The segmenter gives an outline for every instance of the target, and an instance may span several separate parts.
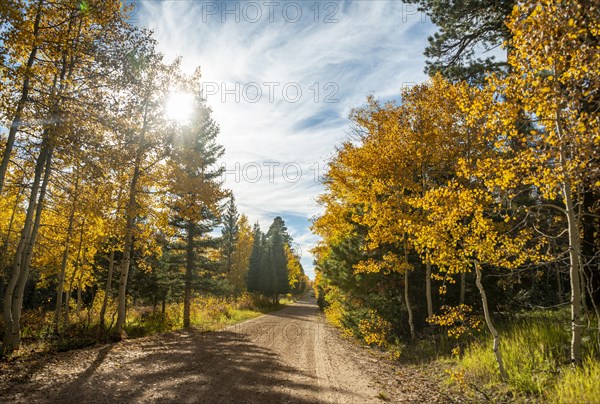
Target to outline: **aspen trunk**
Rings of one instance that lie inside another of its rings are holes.
[[[405,268],[404,281],[404,295],[405,303],[407,308],[408,316],[408,320],[411,336],[414,341],[416,335],[414,325],[412,308],[410,303],[409,294],[409,270]]]
[[[40,226],[46,192],[51,173],[52,157],[53,149],[50,145],[50,149],[46,160],[44,177],[42,181],[40,192],[36,206],[36,213],[32,229],[23,260],[21,273],[16,287],[16,291],[12,308],[13,314],[14,328],[17,332],[13,334],[13,343],[16,348],[20,343],[20,321],[25,289],[29,274],[31,262],[38,232]]]
[[[61,268],[58,280],[56,299],[56,306],[54,314],[54,328],[55,334],[59,332],[60,319],[63,301],[64,287],[66,272],[66,268],[68,261],[70,243],[73,235],[74,222],[77,200],[78,182],[76,179],[75,194],[69,217],[67,233],[66,239],[61,261]]]
[[[192,281],[194,266],[194,224],[189,221],[187,232],[186,265],[185,286],[185,290],[183,314],[183,324],[184,328],[190,328],[190,322],[191,301],[192,293]]]
[[[34,172],[34,178],[32,183],[26,215],[19,242],[16,251],[11,276],[6,287],[3,304],[3,316],[5,329],[5,333],[2,346],[0,350],[0,356],[6,356],[13,352],[16,347],[13,342],[17,339],[14,335],[20,332],[15,326],[15,322],[13,316],[13,302],[15,295],[15,290],[23,268],[23,260],[25,252],[31,233],[39,190],[45,165],[49,150],[47,140],[44,140],[36,164]]]
[[[111,292],[112,281],[114,264],[114,257],[115,253],[113,248],[110,254],[108,272],[107,280],[103,301],[100,312],[99,316],[100,326],[103,330],[105,327],[105,318],[108,302],[109,296]]]
[[[82,307],[82,286],[84,271],[85,267],[87,263],[87,257],[84,249],[84,255],[83,255],[81,268],[79,272],[79,276],[77,284],[77,290],[76,313],[76,317],[77,321],[79,321]]]
[[[77,292],[76,297],[77,295],[75,316],[77,320],[78,321],[79,321],[81,312],[82,304],[82,285],[83,267],[80,272],[79,279],[77,285]]]
[[[25,295],[25,286],[27,286],[27,281],[29,277],[29,270],[31,267],[31,260],[33,256],[33,251],[42,218],[42,213],[44,209],[44,201],[48,187],[52,166],[52,148],[51,146],[46,161],[45,171],[35,211],[35,217],[29,238],[29,242],[25,251],[25,256],[23,260],[23,267],[18,281],[12,309],[13,309],[13,317],[17,331],[14,342],[16,348],[19,346],[21,334],[20,331],[21,312],[23,308],[23,298]]]
[[[124,337],[123,329],[125,324],[126,310],[126,293],[127,283],[133,245],[133,234],[134,218],[127,218],[127,226],[125,240],[125,246],[124,250],[119,283],[118,294],[118,306],[117,315],[116,332],[120,338]],[[133,196],[134,200],[135,196]]]
[[[573,365],[577,365],[581,364],[582,323],[581,316],[581,294],[580,273],[582,272],[581,251],[580,234],[575,211],[575,204],[573,200],[573,189],[567,166],[567,153],[564,142],[564,134],[560,109],[557,108],[556,115],[556,127],[560,142],[559,150],[560,152],[560,163],[562,168],[564,179],[562,185],[563,198],[565,206],[565,212],[567,219],[569,247],[570,270],[569,270],[571,290],[571,328],[572,332],[571,341],[571,361]]]
[[[580,254],[581,250],[580,245],[580,235],[574,210],[571,187],[569,181],[565,181],[563,188],[568,227],[570,268],[571,300],[571,317],[572,327],[571,350],[571,362],[575,365],[581,364],[582,323],[581,316],[581,286],[580,281],[581,265]]]
[[[53,145],[52,143],[57,133],[58,124],[53,124],[44,129],[42,136],[42,145],[36,166],[28,210],[14,265],[13,272],[5,298],[4,306],[5,328],[5,336],[3,346],[0,350],[0,356],[10,353],[20,344],[20,319],[24,292],[28,277],[32,255],[40,223],[46,189],[51,172]],[[66,45],[63,49],[63,60],[60,75],[54,76],[54,80],[49,97],[52,105],[49,116],[54,117],[59,109],[62,94],[65,87],[65,78],[68,70]],[[41,173],[45,170],[44,178],[40,189],[40,181]],[[70,32],[73,20],[70,19],[68,31]],[[12,301],[7,304],[6,300],[9,294]],[[44,0],[39,0],[40,10]],[[17,127],[13,128],[16,134]],[[35,219],[32,217],[35,210]],[[71,60],[71,66],[75,60]],[[39,187],[39,197],[37,196]]]
[[[474,265],[476,273],[476,284],[480,292],[486,324],[493,337],[493,349],[496,359],[501,377],[503,380],[507,380],[508,376],[504,366],[500,348],[500,338],[498,333],[492,322],[491,316],[488,305],[486,293],[481,281],[482,279],[482,274],[478,262],[474,261]]]
[[[414,326],[413,317],[412,307],[410,303],[409,292],[409,270],[410,266],[408,260],[408,243],[405,235],[404,244],[404,259],[405,263],[404,278],[404,295],[405,303],[407,310],[409,327],[410,329],[411,339],[415,339],[416,335]]]
[[[76,256],[74,269],[69,284],[67,292],[65,296],[65,301],[64,320],[65,324],[69,324],[70,320],[70,302],[71,296],[75,282],[75,279],[79,271],[79,265],[81,256],[81,252],[83,247],[83,235],[85,227],[85,220],[81,223],[81,228],[79,238],[79,245]]]
[[[22,115],[27,101],[30,88],[31,70],[36,59],[39,48],[38,40],[39,36],[42,11],[44,0],[39,0],[32,33],[32,48],[26,65],[25,74],[21,91],[21,95],[17,104],[11,125],[9,129],[7,140],[0,164],[0,194],[2,193],[5,181],[6,174],[17,132],[21,124]]]
[[[18,207],[21,202],[21,196],[23,192],[24,187],[20,187],[18,192],[15,198],[15,202],[12,210],[10,219],[5,240],[3,244],[2,250],[0,252],[0,275],[1,273],[0,282],[0,299],[3,299],[4,293],[5,276],[5,272],[6,260],[8,255],[8,251],[13,231],[15,217],[17,212]],[[1,304],[3,300],[0,300],[0,304]]]
[[[133,236],[135,224],[135,220],[137,216],[137,190],[139,178],[141,174],[141,166],[143,159],[145,143],[145,135],[148,123],[148,110],[149,94],[147,94],[145,100],[142,129],[139,136],[139,143],[134,165],[134,170],[129,190],[129,197],[126,209],[126,222],[123,257],[122,261],[118,292],[118,302],[117,319],[115,333],[118,339],[125,337],[124,330],[126,319],[126,296],[128,276],[130,267],[133,250]]]
[[[432,318],[433,316],[433,305],[432,301],[431,282],[431,265],[429,261],[427,261],[426,264],[426,292],[427,308],[428,318]]]
[[[136,164],[130,188],[130,196],[127,209],[127,213],[126,230],[123,257],[120,276],[118,292],[118,304],[116,330],[117,337],[122,338],[125,336],[123,331],[126,319],[126,295],[127,283],[133,248],[133,233],[135,224],[136,208],[137,184],[140,173],[140,169],[139,164]]]

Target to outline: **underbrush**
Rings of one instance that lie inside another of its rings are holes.
[[[558,382],[551,393],[550,399],[557,403],[588,403],[600,401],[600,362],[597,360],[586,360],[581,368],[575,369],[568,369],[562,376],[559,383]]]
[[[570,342],[569,313],[567,310],[526,313],[500,327],[501,351],[509,380],[501,381],[492,349],[492,337],[486,333],[465,348],[463,352],[452,360],[449,372],[452,378],[463,390],[465,394],[471,395],[476,399],[486,398],[507,399],[519,397],[527,399],[561,403],[584,402],[597,402],[600,398],[600,368],[597,335],[589,329],[584,335],[583,354],[584,362],[581,368],[574,369],[569,362]]]
[[[202,332],[214,331],[229,325],[259,316],[273,308],[265,303],[261,297],[248,294],[235,298],[230,298],[211,296],[196,297],[191,304],[190,319],[191,327]],[[183,328],[183,303],[173,303],[167,305],[164,313],[153,310],[149,307],[137,307],[134,313],[128,314],[128,322],[125,330],[128,336],[135,337],[149,335]]]
[[[583,337],[583,365],[574,369],[569,361],[570,351],[570,315],[569,310],[539,311],[524,313],[503,322],[497,320],[501,341],[500,347],[509,380],[501,380],[492,346],[492,338],[485,328],[481,331],[474,330],[457,338],[448,335],[439,328],[432,327],[413,341],[394,338],[388,325],[373,312],[346,312],[338,302],[334,301],[323,310],[329,322],[341,329],[343,333],[361,340],[368,345],[384,349],[390,353],[391,358],[406,363],[420,363],[440,373],[444,373],[448,386],[467,399],[475,401],[521,401],[567,403],[591,403],[600,402],[600,352],[598,331],[592,326],[598,323],[592,317]]]
[[[62,321],[58,334],[54,331],[53,312],[40,310],[24,311],[22,318],[22,345],[14,356],[25,356],[37,352],[58,352],[81,348],[110,341],[115,322],[117,303],[110,298],[105,318],[105,328],[100,327],[99,315],[101,306],[102,295],[89,307],[71,311],[68,324]],[[292,296],[283,296],[278,305],[273,305],[271,301],[261,296],[245,293],[238,297],[200,296],[193,300],[190,313],[191,327],[199,332],[210,332],[257,317],[293,302]],[[128,306],[126,323],[124,329],[129,338],[136,338],[181,329],[183,325],[183,303],[167,303],[164,308],[148,306]]]

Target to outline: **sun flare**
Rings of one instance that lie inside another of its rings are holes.
[[[165,111],[167,119],[181,123],[188,123],[191,119],[193,113],[194,101],[194,97],[192,94],[176,91],[170,94],[165,105]]]

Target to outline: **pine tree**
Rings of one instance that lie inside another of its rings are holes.
[[[239,235],[239,230],[238,221],[240,217],[235,204],[235,199],[232,194],[226,206],[222,221],[223,222],[222,235],[222,245],[223,265],[226,273],[231,275],[235,250]]]
[[[273,298],[273,303],[275,303],[275,296],[277,292],[277,282],[273,264],[275,251],[272,241],[263,234],[262,236],[263,240],[262,243],[263,247],[260,262],[260,266],[258,280],[258,291],[265,296],[269,296]]]
[[[275,302],[278,302],[278,295],[288,293],[289,291],[289,277],[287,265],[288,263],[285,247],[291,242],[291,238],[287,232],[284,220],[280,217],[276,217],[273,222],[267,233],[268,241],[270,249],[269,274],[275,278],[271,283],[273,284],[273,291]]]
[[[426,72],[433,76],[438,72],[451,81],[466,80],[473,82],[481,82],[484,76],[491,72],[505,70],[507,66],[507,62],[496,60],[493,56],[481,57],[477,52],[488,51],[498,48],[510,37],[509,32],[505,24],[505,18],[509,16],[516,2],[515,0],[477,0],[463,1],[441,0],[409,0],[410,3],[418,3],[420,10],[426,12],[432,22],[439,27],[439,31],[429,38],[429,44],[424,53],[429,59],[426,63]]]
[[[173,195],[171,204],[172,214],[170,222],[176,229],[185,249],[184,304],[183,321],[186,328],[190,327],[190,317],[191,303],[198,263],[206,257],[201,253],[210,247],[217,247],[217,242],[208,235],[219,223],[217,205],[225,195],[221,188],[221,170],[210,169],[222,155],[225,150],[215,142],[220,129],[210,116],[211,111],[206,105],[204,100],[198,97],[195,101],[195,110],[190,124],[183,127],[178,135],[174,137],[173,153],[170,161],[172,169],[171,173],[170,194]],[[212,265],[204,259],[206,265]]]
[[[261,269],[261,258],[263,254],[263,248],[264,236],[257,221],[254,226],[253,231],[253,242],[252,251],[250,256],[248,272],[246,280],[248,292],[260,292],[259,285],[259,280]]]

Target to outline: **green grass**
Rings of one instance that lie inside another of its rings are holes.
[[[560,402],[598,402],[600,398],[600,366],[598,362],[598,352],[593,343],[591,333],[584,338],[584,352],[585,364],[581,369],[573,370],[568,362],[570,345],[569,316],[568,311],[528,313],[500,327],[501,351],[509,378],[506,382],[500,380],[494,355],[492,349],[492,337],[486,334],[466,347],[461,358],[457,360],[454,370],[463,373],[466,385],[479,386],[491,395],[504,394],[514,397],[527,397]]]
[[[589,360],[580,369],[570,369],[565,372],[549,395],[549,399],[554,402],[562,404],[573,403],[590,403],[600,401],[600,362]]]
[[[230,298],[210,296],[205,296],[194,299],[191,309],[190,318],[191,327],[197,331],[204,332],[216,331],[228,326],[248,320],[278,309],[294,301],[289,297],[283,297],[277,306],[267,304],[268,300],[261,297],[245,294],[238,298]],[[125,330],[129,337],[137,337],[175,330],[183,328],[182,304],[173,303],[168,305],[164,314],[157,312],[151,312],[149,308],[139,308],[130,312]]]
[[[206,332],[216,331],[224,328],[228,326],[243,322],[244,321],[258,317],[265,313],[261,311],[242,309],[231,309],[224,315],[214,318],[206,318],[196,319],[191,325],[198,330]]]
[[[22,346],[13,356],[26,356],[38,352],[66,351],[109,341],[111,332],[99,328],[99,315],[101,299],[96,299],[93,306],[83,309],[77,319],[73,314],[69,325],[62,325],[59,335],[54,335],[52,322],[53,312],[38,310],[25,312],[23,317]],[[198,332],[212,332],[259,316],[281,308],[294,302],[294,298],[290,296],[282,296],[278,305],[272,305],[268,299],[246,293],[238,297],[200,296],[193,300],[190,314],[191,326]],[[166,306],[164,313],[147,306],[128,307],[125,333],[132,339],[177,330],[183,328],[183,305],[179,303],[171,303]],[[116,302],[111,299],[106,319],[107,326],[113,324]]]

